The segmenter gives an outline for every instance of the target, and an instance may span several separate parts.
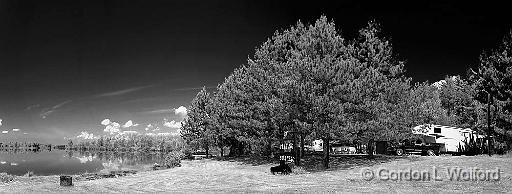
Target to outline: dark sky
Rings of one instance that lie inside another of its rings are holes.
[[[391,39],[396,53],[407,62],[406,67],[409,75],[416,81],[437,81],[447,75],[464,74],[469,67],[475,67],[478,63],[478,57],[482,51],[495,48],[511,26],[510,5],[482,1],[475,3],[433,3],[429,1],[417,1],[369,3],[354,1],[149,1],[0,1],[0,117],[2,125],[0,131],[9,131],[0,135],[0,142],[13,140],[63,143],[65,137],[75,137],[83,131],[103,136],[105,126],[99,123],[106,118],[123,125],[130,120],[140,126],[118,127],[122,131],[136,131],[140,133],[167,133],[176,132],[176,125],[171,126],[171,121],[180,122],[184,114],[175,114],[175,108],[188,105],[201,86],[214,87],[238,66],[245,63],[248,56],[252,56],[255,49],[276,31],[288,28],[299,20],[311,24],[323,14],[334,20],[342,35],[349,39],[354,38],[360,28],[364,27],[368,21],[374,19],[382,25],[384,35]]]

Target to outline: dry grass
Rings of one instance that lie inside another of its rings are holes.
[[[36,177],[20,177],[13,182],[6,184],[0,184],[0,191],[26,193],[38,193],[45,192],[49,193],[62,192],[97,193],[113,192],[118,193],[176,192],[181,193],[201,192],[214,193],[237,192],[281,192],[288,193],[292,192],[309,193],[342,192],[381,192],[386,193],[393,192],[408,193],[455,192],[459,193],[466,192],[509,192],[512,187],[511,168],[512,156],[475,156],[471,157],[461,156],[413,157],[378,159],[367,161],[363,158],[340,158],[331,162],[341,162],[343,167],[338,167],[334,170],[307,172],[303,169],[299,172],[287,176],[283,175],[271,175],[269,168],[275,164],[262,162],[258,164],[247,165],[251,162],[229,161],[220,161],[208,159],[195,161],[182,161],[182,167],[165,170],[143,172],[125,177],[87,181],[74,181],[74,187],[59,187],[58,176]],[[500,181],[450,181],[446,180],[440,181],[385,181],[377,180],[367,181],[363,180],[360,173],[362,168],[368,167],[372,169],[384,168],[397,170],[410,168],[419,170],[433,168],[431,167],[444,168],[457,166],[466,168],[477,167],[484,169],[500,168],[502,172]]]

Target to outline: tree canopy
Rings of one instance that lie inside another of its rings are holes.
[[[501,50],[482,56],[482,64],[470,83],[459,76],[445,78],[440,86],[427,83],[411,84],[411,79],[405,76],[405,62],[394,53],[390,39],[382,37],[380,24],[372,21],[360,31],[357,39],[349,40],[344,38],[333,22],[323,16],[313,24],[306,25],[300,22],[287,29],[275,32],[273,36],[256,49],[254,56],[248,58],[247,63],[234,70],[217,88],[216,93],[208,94],[204,89],[200,91],[190,106],[189,116],[182,127],[182,135],[186,140],[202,142],[204,148],[215,145],[222,148],[229,146],[231,156],[253,151],[267,156],[273,151],[275,142],[284,138],[290,133],[294,134],[293,138],[328,141],[332,139],[351,141],[396,140],[410,136],[413,126],[432,123],[468,127],[478,126],[482,111],[482,92],[489,92],[497,98],[497,129],[505,128],[510,124],[512,73],[510,52],[511,44],[510,38],[505,39]],[[328,167],[329,147],[324,147],[324,166]]]

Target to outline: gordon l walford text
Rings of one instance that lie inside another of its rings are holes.
[[[379,169],[363,168],[361,171],[361,175],[364,180],[401,181],[499,181],[501,177],[501,171],[499,168],[491,169],[484,169],[476,167],[440,167],[432,166],[431,168],[423,169],[415,169],[411,168],[405,169],[399,169],[377,168]]]

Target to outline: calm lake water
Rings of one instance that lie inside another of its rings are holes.
[[[6,172],[15,175],[23,175],[30,171],[37,175],[70,175],[103,171],[108,172],[111,170],[142,170],[155,163],[161,163],[163,158],[162,154],[158,153],[129,153],[107,152],[82,152],[74,151],[55,150],[51,151],[31,152],[20,151],[15,153],[13,152],[0,151],[0,172]]]

